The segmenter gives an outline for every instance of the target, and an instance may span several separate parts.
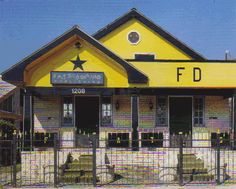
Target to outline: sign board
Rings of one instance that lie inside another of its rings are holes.
[[[148,64],[148,66],[146,62],[132,62],[131,64],[137,68],[147,75],[149,80],[148,87],[163,88],[236,88],[236,63],[220,62],[210,62],[206,63],[202,62],[177,62],[179,63],[171,62],[153,62]]]
[[[62,72],[64,71],[60,72],[59,71],[57,72],[51,72],[51,84],[56,85],[104,85],[104,73],[102,72]]]

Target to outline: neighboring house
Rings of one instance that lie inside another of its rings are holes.
[[[0,119],[2,119],[10,122],[14,124],[16,130],[17,128],[17,130],[21,129],[22,121],[22,113],[21,90],[15,86],[2,80],[1,75],[0,78]]]
[[[93,134],[102,140],[107,140],[108,146],[124,147],[131,146],[135,148],[148,147],[175,146],[175,140],[181,133],[189,139],[212,139],[216,137],[216,133],[220,132],[224,138],[234,137],[235,126],[233,113],[235,108],[234,99],[236,84],[236,66],[235,61],[216,60],[208,60],[138,12],[134,8],[127,13],[91,36],[82,31],[79,26],[75,26],[54,40],[3,73],[3,80],[24,88],[24,133],[29,135],[24,139],[30,139],[32,144],[33,139],[53,139],[56,133],[63,146],[87,146],[85,137]],[[153,143],[152,139],[167,139],[166,142]],[[150,141],[133,142],[138,139],[144,139]],[[47,141],[39,145],[53,145]],[[62,141],[66,140],[77,141],[70,143]],[[190,141],[187,145],[198,145]],[[20,113],[12,108],[13,113]],[[11,97],[8,95],[9,102]]]
[[[12,165],[12,159],[10,158],[12,153],[11,149],[12,143],[9,141],[12,140],[12,139],[14,132],[20,132],[22,129],[22,113],[21,94],[21,90],[15,86],[2,80],[1,75],[0,77],[0,166]]]

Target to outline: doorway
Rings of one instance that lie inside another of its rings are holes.
[[[75,100],[75,116],[76,120],[75,121],[77,129],[77,146],[80,147],[86,147],[91,145],[91,137],[96,137],[98,140],[99,132],[99,97],[93,97],[95,96],[91,97],[76,97]]]
[[[173,147],[178,147],[179,145],[179,138],[180,134],[182,134],[184,143],[184,146],[189,147],[191,147],[192,143],[191,138],[192,140],[192,97],[170,97],[169,100],[169,115],[170,135],[170,145]]]

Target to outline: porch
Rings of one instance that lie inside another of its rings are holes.
[[[26,94],[32,107],[25,107],[26,113],[30,108],[32,112],[31,121],[31,129],[35,131],[31,135],[26,127],[22,137],[27,140],[31,140],[31,147],[33,143],[32,139],[41,140],[47,139],[43,146],[51,145],[46,141],[53,140],[55,133],[59,138],[61,147],[88,147],[90,137],[96,135],[98,141],[108,141],[106,142],[99,142],[99,147],[135,147],[139,148],[146,147],[173,147],[178,146],[179,134],[183,136],[184,141],[188,141],[185,147],[195,147],[199,145],[195,140],[207,140],[210,142],[204,144],[208,147],[216,145],[211,141],[216,139],[217,132],[225,140],[234,139],[234,90],[226,89],[222,90],[212,89],[205,90],[199,89],[139,89],[71,88],[30,88]],[[166,142],[160,143],[140,142],[144,140],[164,140]],[[65,143],[66,140],[75,141]],[[136,144],[134,141],[140,141]]]

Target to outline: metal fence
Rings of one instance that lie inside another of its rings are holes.
[[[134,142],[127,140],[99,140],[92,138],[90,145],[83,147],[76,147],[76,141],[68,140],[59,141],[56,136],[53,141],[34,141],[32,145],[15,136],[12,140],[0,140],[0,184],[4,185],[21,186],[56,186],[54,187],[69,185],[91,185],[95,186],[102,185],[138,185],[179,184],[177,185],[194,184],[211,184],[232,183],[236,183],[236,152],[232,145],[234,141],[227,139],[228,141],[223,140],[219,137],[213,140],[195,140],[187,141],[183,137],[179,137],[172,148],[170,140],[162,139],[154,139],[140,140],[136,141],[137,146],[132,146]]]

